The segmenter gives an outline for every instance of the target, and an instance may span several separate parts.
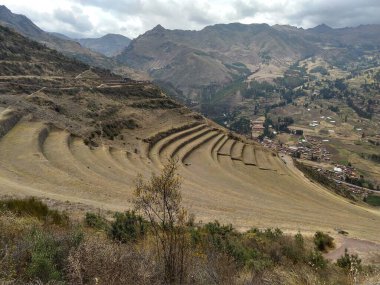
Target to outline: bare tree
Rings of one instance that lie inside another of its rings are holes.
[[[177,161],[173,160],[169,160],[159,176],[153,174],[149,182],[145,182],[140,174],[137,179],[134,202],[136,210],[140,211],[150,222],[153,234],[155,239],[158,257],[163,264],[165,275],[165,283],[170,284],[177,283],[181,284],[184,283],[185,273],[185,265],[188,249],[188,242],[186,236],[187,211],[181,206],[182,199],[180,190],[181,186],[181,178],[176,174],[177,168]]]

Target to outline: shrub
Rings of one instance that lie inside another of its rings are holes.
[[[59,211],[49,209],[47,205],[33,197],[32,198],[22,199],[7,199],[0,202],[0,211],[9,211],[19,216],[31,216],[43,221],[48,222],[55,224],[62,225],[68,224],[69,220],[68,216],[64,213],[60,213]]]
[[[108,228],[108,224],[106,219],[102,216],[99,214],[94,213],[90,212],[87,212],[85,216],[85,224],[88,226],[92,228],[99,229],[99,230],[101,229],[105,230]]]
[[[161,272],[156,268],[157,264],[153,261],[154,259],[150,251],[136,250],[134,246],[113,242],[98,236],[91,236],[86,240],[76,250],[72,250],[67,259],[66,276],[67,280],[67,284],[97,284],[101,285],[112,284],[132,284],[136,285],[151,284],[163,284]]]
[[[319,251],[326,251],[331,248],[334,248],[334,245],[333,238],[327,234],[320,231],[319,231],[315,233],[314,238],[314,243],[316,247]]]
[[[124,213],[115,213],[115,220],[111,223],[110,236],[115,240],[119,241],[123,243],[130,242],[134,242],[145,235],[146,231],[146,223],[140,215],[136,215],[134,211],[128,211]]]
[[[344,255],[337,259],[337,265],[342,268],[351,273],[356,274],[360,271],[361,271],[361,260],[358,256],[357,254],[349,254],[347,249],[346,247]]]
[[[43,282],[56,281],[63,280],[64,272],[66,265],[66,261],[70,251],[73,249],[77,249],[83,240],[83,233],[75,229],[74,230],[62,233],[58,232],[54,234],[46,231],[47,230],[33,230],[26,240],[29,245],[29,252],[30,258],[26,268],[26,276],[30,279],[38,279]]]
[[[186,210],[181,204],[182,200],[181,191],[181,181],[176,172],[178,166],[176,160],[169,160],[159,176],[153,174],[150,181],[146,183],[140,175],[136,182],[134,205],[137,210],[141,211],[150,223],[153,235],[156,242],[157,258],[161,261],[166,283],[171,284],[183,283],[186,273],[186,269],[185,264],[188,257],[188,238],[187,231],[188,215]]]
[[[298,263],[304,261],[305,257],[305,254],[304,239],[301,233],[297,233],[294,237],[293,239],[288,238],[284,238],[285,242],[283,246],[283,254],[294,263]]]
[[[309,261],[309,265],[313,268],[318,269],[322,269],[326,268],[327,264],[327,261],[319,251],[312,251],[309,255],[308,259]]]
[[[32,240],[31,258],[27,270],[27,274],[31,279],[38,278],[43,282],[47,282],[53,280],[61,280],[62,276],[55,263],[55,260],[58,254],[58,244],[49,236],[41,232],[35,232],[31,238]]]

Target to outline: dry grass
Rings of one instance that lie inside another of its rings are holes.
[[[151,128],[157,127],[157,136],[145,136],[155,138],[152,143],[165,146],[163,150],[151,146],[149,154],[147,144],[133,145],[135,137],[130,138],[129,151],[122,147],[114,147],[110,148],[106,145],[91,149],[80,139],[58,129],[49,129],[43,123],[22,121],[10,130],[0,141],[0,160],[5,163],[1,165],[1,179],[0,193],[7,194],[33,195],[64,201],[77,202],[107,210],[117,210],[129,208],[128,202],[132,196],[131,188],[138,173],[148,176],[152,172],[158,172],[168,157],[175,155],[184,160],[179,167],[179,173],[184,180],[183,193],[185,203],[202,221],[209,221],[217,218],[224,222],[230,222],[239,227],[249,228],[254,225],[259,227],[278,226],[286,230],[312,232],[320,229],[333,232],[335,228],[342,228],[348,231],[352,236],[379,242],[379,231],[372,225],[380,220],[379,212],[350,204],[342,198],[335,196],[323,188],[306,180],[299,172],[270,153],[263,152],[258,147],[256,155],[257,165],[244,164],[244,160],[231,160],[231,152],[236,150],[227,147],[224,155],[217,155],[221,142],[219,134],[211,129],[206,132],[202,130],[180,134],[182,129],[177,129],[173,132],[167,131],[170,123],[163,126],[151,119]],[[129,131],[143,134],[144,128]],[[143,120],[140,125],[145,125]]]

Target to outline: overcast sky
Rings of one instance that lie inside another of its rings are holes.
[[[185,29],[198,30],[208,25],[219,23],[229,23],[233,22],[250,23],[286,24],[307,28],[323,23],[336,27],[356,26],[362,24],[380,24],[380,0],[117,0],[17,0],[0,0],[0,4],[6,5],[12,12],[25,15],[43,29],[47,31],[62,33],[72,37],[98,37],[108,33],[118,33],[133,38],[159,24],[169,29]]]

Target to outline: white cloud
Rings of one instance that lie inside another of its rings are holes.
[[[28,1],[24,0],[3,0],[1,4],[5,5],[15,13],[24,14],[44,30],[59,32],[76,37],[95,37],[110,33],[119,33],[131,37],[135,37],[159,24],[170,29],[200,29],[209,24],[237,22],[250,23],[287,24],[308,28],[323,23],[336,27],[353,26],[364,24],[380,23],[380,1],[376,0],[243,0],[123,0],[116,1],[104,0],[61,0],[57,1],[45,0]]]

